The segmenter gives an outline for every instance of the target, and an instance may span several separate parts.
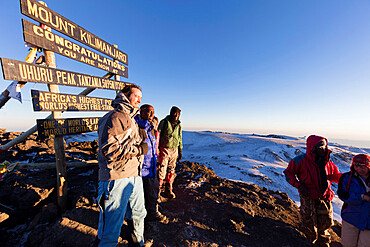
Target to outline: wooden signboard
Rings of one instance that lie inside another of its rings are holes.
[[[23,27],[23,33],[25,42],[29,43],[37,47],[40,47],[50,51],[55,52],[62,55],[70,58],[90,65],[122,76],[128,78],[128,71],[127,67],[112,60],[85,48],[66,39],[61,37],[26,20],[22,19]]]
[[[87,31],[78,25],[69,20],[57,13],[34,0],[20,0],[21,8],[21,13],[60,32],[105,54],[127,65],[128,65],[128,58],[127,54],[114,47],[114,46],[103,40],[91,33]]]
[[[4,58],[0,58],[1,60],[3,75],[5,80],[11,80],[23,82],[33,82],[50,84],[54,84],[66,86],[82,87],[89,88],[94,88],[114,90],[121,90],[127,83],[107,78],[103,78],[69,71],[38,65],[32,64],[11,59]]]
[[[37,119],[38,138],[42,140],[51,136],[59,136],[77,134],[89,132],[97,131],[98,127],[98,122],[100,118],[96,117],[89,117],[87,118],[78,118],[56,119]]]
[[[57,93],[48,92],[33,90],[31,91],[33,106],[34,111],[110,111],[114,109],[111,105],[112,101],[111,99],[88,97],[80,95],[61,94]]]

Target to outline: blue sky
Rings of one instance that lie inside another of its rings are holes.
[[[143,88],[143,103],[153,104],[158,118],[164,118],[173,104],[182,109],[181,119],[185,130],[217,130],[234,132],[267,134],[272,133],[299,136],[318,134],[334,139],[362,140],[364,145],[370,146],[370,82],[370,1],[280,1],[186,0],[95,1],[50,0],[46,2],[51,9],[112,44],[117,44],[120,49],[129,55],[129,77],[126,81],[137,83]],[[21,18],[35,22],[20,14],[19,1],[0,1],[1,34],[0,43],[0,57],[10,58],[23,61],[27,54],[22,35]],[[30,97],[30,89],[47,91],[46,84],[28,83],[22,90],[23,104],[11,99],[0,111],[0,128],[23,131],[33,126],[38,118],[46,117],[48,113],[33,112]],[[57,68],[99,76],[106,72],[56,54]],[[115,92],[107,90],[96,90],[91,96],[113,98]],[[65,113],[62,117],[100,116],[104,113]],[[61,87],[61,92],[77,94],[84,89]],[[0,77],[0,93],[11,83]]]

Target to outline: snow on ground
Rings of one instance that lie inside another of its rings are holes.
[[[297,189],[291,186],[285,179],[283,172],[287,166],[289,161],[297,155],[305,152],[306,143],[304,138],[298,138],[285,136],[271,135],[266,136],[246,134],[242,134],[218,132],[195,132],[183,131],[183,160],[186,160],[203,164],[214,170],[217,175],[223,178],[256,184],[261,187],[265,187],[271,190],[278,190],[287,193],[291,199],[299,205],[299,197]],[[329,147],[332,151],[331,159],[338,167],[341,172],[347,172],[353,155],[360,153],[366,153],[370,154],[370,149],[360,148],[333,143],[329,143]],[[93,140],[97,138],[96,132],[66,137],[66,142],[76,141]],[[342,201],[336,196],[333,201],[334,213],[334,218],[341,223],[340,212],[342,205]],[[336,193],[337,185],[333,184],[333,189]]]
[[[273,190],[277,190],[288,193],[286,194],[299,205],[299,195],[297,189],[291,186],[285,179],[283,172],[291,159],[305,151],[306,144],[304,138],[297,138],[273,135],[265,136],[216,132],[191,132],[183,131],[183,142],[184,146],[183,155],[183,159],[204,164],[213,169],[218,176],[228,179],[237,180],[255,184]],[[358,153],[370,153],[370,149],[359,148],[329,143],[329,148],[333,151],[331,157],[333,161],[338,167],[341,172],[345,172],[349,171],[350,162],[353,156]],[[334,213],[334,218],[341,222],[340,217],[340,212],[342,205],[342,201],[336,196],[333,201]],[[333,190],[337,191],[337,185],[333,183]]]

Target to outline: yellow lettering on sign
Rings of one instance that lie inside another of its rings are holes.
[[[46,71],[44,70],[40,72],[40,74],[41,80],[46,81],[47,80]]]
[[[102,50],[102,41],[97,39],[95,39],[95,47],[100,50]]]
[[[49,18],[50,22],[54,28],[58,28],[59,26],[59,20],[58,16],[54,16],[55,22],[54,24],[53,21],[53,17],[51,12],[49,12]]]
[[[68,73],[68,84],[74,84],[72,85],[76,84],[74,76],[74,74]]]
[[[41,80],[40,79],[40,70],[38,70],[33,66],[30,68],[33,70],[36,82],[37,81]],[[27,66],[29,66],[28,64]]]
[[[73,51],[80,53],[80,46],[76,44],[73,43]]]
[[[55,94],[53,94],[51,95],[52,101],[53,102],[57,101],[57,95]]]
[[[56,71],[56,75],[58,84],[62,81],[60,80],[62,75],[62,72],[60,71]]]
[[[74,35],[74,32],[75,26],[70,23],[68,23],[68,25],[70,28],[72,36]]]
[[[86,49],[82,47],[81,48],[81,53],[82,55],[87,56]]]
[[[64,38],[60,37],[61,36],[56,36],[55,38],[55,42],[56,44],[64,46]]]
[[[80,30],[80,36],[82,41],[87,43],[88,42],[86,38],[86,34],[88,34],[82,30]]]
[[[114,56],[114,54],[112,54],[111,47],[107,45],[104,43],[103,42],[103,47],[105,52],[109,53],[109,54]]]
[[[69,48],[67,49],[72,49],[72,42],[68,40],[65,40],[65,47]]]
[[[58,46],[57,46],[59,53],[63,53],[61,52],[65,49],[63,48],[62,48]]]
[[[32,80],[34,80],[34,76],[33,71],[29,66],[26,66],[27,73],[27,77],[31,79]]]
[[[49,41],[54,42],[54,34],[49,31],[45,30],[45,36]]]
[[[43,34],[43,29],[41,27],[37,26],[34,25],[33,28],[33,32],[37,35],[41,37],[45,36]]]
[[[27,78],[25,66],[24,64],[19,64],[19,69],[21,78],[24,80],[28,79]]]
[[[82,56],[81,59],[82,62],[93,65],[94,67],[95,65],[95,61],[88,58],[86,58]]]
[[[49,16],[47,10],[42,7],[39,7],[39,16],[41,20],[47,23],[49,22]]]
[[[59,27],[61,30],[64,29],[64,31],[68,33],[68,26],[67,21],[65,21],[61,20],[60,23],[60,27]]]
[[[28,0],[27,1],[28,13],[31,15],[36,16],[34,17],[38,18],[37,7],[37,5],[35,4],[31,5],[33,4]]]
[[[61,75],[62,73],[62,80],[63,84],[67,84],[67,81],[66,72],[62,72]]]
[[[44,123],[44,127],[45,129],[48,128],[55,128],[55,122],[53,121],[45,121]]]
[[[44,95],[45,100],[43,101],[49,101],[51,97],[50,93],[44,93]],[[43,94],[41,91],[40,94],[40,95]]]

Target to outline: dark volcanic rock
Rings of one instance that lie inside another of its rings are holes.
[[[37,132],[28,137],[22,142],[15,145],[9,150],[5,152],[0,153],[0,163],[6,160],[10,162],[16,162],[16,161],[32,163],[55,162],[55,157],[54,142],[51,138],[41,141],[37,139]],[[68,162],[86,160],[96,159],[96,156],[98,148],[98,143],[96,139],[95,141],[75,142],[70,143],[69,145],[65,144],[66,160]],[[3,129],[1,129],[0,134],[0,145],[4,145],[4,144],[22,134],[21,132],[7,132]]]
[[[162,193],[160,207],[160,211],[168,217],[160,222],[150,222],[145,224],[145,246],[287,246],[313,246],[298,229],[299,223],[299,212],[297,207],[289,198],[287,194],[279,191],[272,191],[250,184],[222,179],[204,165],[185,161],[178,164],[176,171],[177,175],[174,186],[174,191],[177,197],[171,200],[166,197],[167,193]],[[98,166],[91,165],[77,168],[68,168],[67,172],[68,196],[68,210],[61,215],[57,208],[55,187],[56,183],[56,173],[54,169],[31,169],[13,170],[0,184],[0,203],[10,208],[0,207],[0,242],[2,246],[90,246],[96,235],[99,213],[95,198],[97,194]],[[86,142],[84,143],[72,143],[65,149],[71,160],[96,159],[97,142]],[[17,153],[11,161],[20,160],[26,153],[31,161],[38,159],[43,155],[53,157],[45,146],[34,138],[28,143],[38,147],[29,153],[27,149],[20,149],[21,145],[16,149]],[[127,227],[125,223],[118,246],[126,246],[128,241],[124,240]],[[0,138],[14,136],[18,134],[10,134],[0,130]],[[332,238],[337,242],[339,238],[335,232],[331,231]],[[340,233],[340,224],[332,228]],[[29,155],[37,151],[35,159]],[[336,242],[331,246],[340,246]]]

